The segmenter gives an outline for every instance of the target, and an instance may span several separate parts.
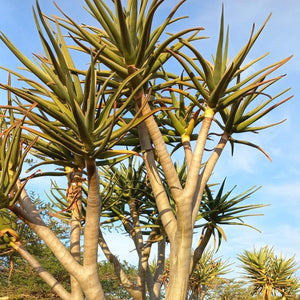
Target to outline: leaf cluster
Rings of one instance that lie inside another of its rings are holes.
[[[245,250],[243,254],[239,255],[239,259],[242,263],[242,267],[244,271],[245,277],[253,286],[256,294],[262,293],[263,297],[267,294],[275,293],[280,293],[283,297],[287,297],[287,299],[292,299],[300,289],[299,281],[295,275],[295,273],[298,267],[294,257],[288,258],[281,255],[277,256],[274,252],[274,249],[266,246],[256,250],[251,251]]]

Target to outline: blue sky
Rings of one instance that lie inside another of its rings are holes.
[[[300,191],[300,157],[299,153],[300,141],[299,135],[300,121],[298,109],[300,110],[299,98],[300,94],[299,76],[300,64],[300,4],[298,0],[235,0],[211,1],[187,0],[183,6],[180,15],[187,15],[191,17],[178,24],[180,30],[184,27],[203,26],[206,30],[202,33],[211,39],[198,41],[199,48],[207,57],[215,51],[222,1],[225,9],[225,23],[230,25],[230,56],[234,57],[247,41],[254,21],[258,29],[271,11],[273,15],[250,54],[249,61],[269,51],[269,56],[258,64],[257,68],[265,66],[293,54],[294,58],[280,70],[278,74],[287,74],[270,93],[274,94],[290,86],[292,90],[286,95],[294,95],[293,99],[267,117],[267,122],[276,122],[286,118],[288,119],[285,123],[252,136],[251,141],[257,143],[269,153],[272,159],[272,163],[256,150],[242,146],[237,148],[232,158],[228,147],[223,155],[214,173],[214,182],[221,182],[227,175],[227,189],[237,185],[236,194],[240,193],[255,185],[262,187],[247,203],[263,203],[272,205],[261,210],[264,216],[245,219],[246,222],[260,229],[262,233],[243,227],[230,228],[224,227],[228,240],[222,244],[219,254],[226,258],[233,258],[244,250],[267,245],[274,246],[275,251],[289,257],[295,255],[296,260],[300,263],[300,223],[299,219],[300,211],[299,199]],[[17,0],[2,2],[1,9],[0,30],[4,32],[15,44],[22,51],[29,56],[42,50],[32,18],[32,6],[36,2],[32,0],[21,1]],[[87,15],[82,8],[83,0],[57,0],[56,3],[73,18],[79,22],[86,22]],[[0,65],[13,69],[20,65],[4,45],[0,45]],[[127,240],[122,235],[111,241],[113,248],[122,257],[133,262],[133,252],[128,253],[123,247]],[[58,14],[51,0],[41,0],[40,5],[46,14]],[[177,1],[171,0],[166,0],[159,11],[159,18],[164,18]],[[0,82],[6,82],[8,76],[4,71],[0,71]],[[0,102],[5,103],[4,96]],[[131,245],[127,249],[134,249]],[[122,242],[122,251],[119,250]]]

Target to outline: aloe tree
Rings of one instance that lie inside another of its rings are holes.
[[[271,96],[266,93],[266,89],[277,82],[282,77],[266,78],[285,63],[289,58],[266,67],[244,78],[245,72],[263,56],[245,65],[244,61],[265,25],[265,23],[255,34],[254,29],[247,43],[231,62],[228,58],[228,34],[224,34],[224,23],[222,15],[218,47],[212,63],[205,59],[192,44],[196,33],[185,39],[182,34],[194,29],[175,34],[155,48],[155,44],[166,26],[174,21],[173,16],[177,9],[184,1],[180,2],[161,25],[155,29],[151,29],[152,17],[162,1],[151,1],[148,12],[146,0],[139,7],[137,1],[129,1],[127,8],[122,9],[121,1],[114,1],[115,12],[102,1],[86,1],[89,11],[99,24],[99,28],[78,25],[68,17],[62,20],[63,26],[71,31],[78,45],[78,50],[93,53],[102,52],[97,61],[114,73],[116,80],[127,79],[132,74],[139,74],[131,82],[132,89],[139,92],[134,96],[137,114],[146,115],[153,111],[157,89],[170,88],[174,81],[195,92],[188,95],[181,90],[177,92],[186,98],[180,107],[173,97],[166,99],[158,97],[165,110],[175,109],[176,114],[166,114],[169,119],[168,124],[180,134],[181,141],[184,146],[188,172],[185,187],[182,186],[168,150],[160,124],[153,116],[148,117],[139,127],[139,142],[145,159],[149,177],[162,223],[171,245],[170,268],[170,282],[166,299],[184,299],[187,292],[188,275],[190,267],[193,230],[206,184],[225,146],[229,142],[233,149],[234,143],[240,143],[263,150],[249,141],[238,140],[233,136],[245,132],[256,132],[273,125],[259,126],[252,125],[275,108],[289,99],[282,100],[273,105],[269,105],[283,94]],[[220,139],[207,161],[202,160],[206,142],[214,120],[220,126]],[[186,72],[186,77],[173,76],[163,68],[158,70],[171,56],[181,64]],[[171,201],[161,181],[156,158],[161,166],[177,211],[172,210]],[[194,112],[192,122],[185,123],[185,102],[192,103],[191,108]],[[193,122],[197,124],[201,120],[200,129],[197,129],[197,141],[193,150],[190,143],[191,132],[194,132]],[[189,48],[196,60],[182,52],[183,47]],[[160,76],[167,81],[154,86]],[[256,99],[267,98],[262,103],[256,104]],[[157,80],[150,85],[145,84],[152,78]],[[89,43],[90,47],[86,47],[83,41]],[[177,38],[177,43],[169,44]],[[206,166],[201,170],[203,162]]]
[[[1,108],[7,111],[6,119],[13,117],[18,123],[21,139],[30,143],[33,155],[42,160],[41,165],[47,164],[64,168],[60,174],[68,176],[67,202],[71,213],[71,252],[66,248],[45,225],[22,186],[16,181],[19,192],[11,205],[4,201],[3,207],[8,208],[25,221],[47,244],[72,277],[72,299],[83,299],[83,294],[89,299],[100,299],[104,298],[97,271],[97,256],[99,237],[103,247],[107,249],[99,229],[102,202],[99,187],[100,183],[97,165],[112,164],[131,155],[143,156],[159,219],[170,245],[170,278],[166,299],[186,299],[189,275],[200,258],[207,242],[205,238],[192,254],[193,233],[200,218],[209,220],[203,231],[208,238],[215,231],[222,236],[218,222],[230,223],[231,216],[223,220],[216,212],[198,214],[206,194],[210,197],[206,189],[215,166],[228,142],[234,150],[234,144],[239,143],[259,149],[266,154],[258,145],[235,138],[239,133],[256,132],[277,124],[258,126],[254,123],[290,98],[278,100],[286,91],[274,96],[268,94],[266,90],[282,77],[268,77],[290,59],[288,58],[265,67],[248,76],[250,68],[265,56],[244,64],[248,54],[266,23],[255,33],[254,28],[246,44],[231,62],[228,57],[229,33],[225,34],[222,12],[219,40],[216,53],[212,62],[205,59],[192,42],[202,38],[199,34],[201,27],[185,29],[164,39],[163,34],[168,26],[180,20],[174,16],[185,0],[179,2],[160,25],[153,29],[153,19],[163,1],[156,0],[146,1],[130,0],[125,9],[120,0],[116,0],[109,4],[102,0],[86,0],[87,10],[96,20],[96,26],[80,25],[62,12],[63,17],[48,18],[44,16],[38,4],[34,17],[44,50],[44,55],[36,55],[32,60],[24,56],[2,32],[0,38],[31,74],[27,76],[12,70],[7,70],[26,84],[24,88],[14,87],[10,82],[0,86],[17,97]],[[182,181],[178,170],[172,159],[172,152],[182,150],[186,165],[186,179]],[[209,155],[204,155],[213,123],[217,123],[219,140]],[[79,70],[73,61],[71,53],[74,49],[79,51],[84,61],[89,63],[89,70]],[[221,196],[206,205],[226,210],[226,197]],[[81,190],[87,175],[87,198],[83,217]],[[170,60],[183,68],[182,75],[174,74],[167,63]],[[80,261],[80,234],[84,217],[83,262]],[[141,232],[141,220],[136,218],[133,229]],[[147,262],[140,265],[140,274],[147,274]],[[15,185],[13,181],[5,193],[10,194]],[[22,155],[17,164],[20,171],[22,161]],[[243,213],[244,209],[240,207],[235,213]],[[70,42],[66,41],[65,30],[70,38]],[[138,289],[145,290],[143,281]],[[142,292],[140,298],[145,300],[146,294]],[[10,134],[15,125],[11,124]]]
[[[116,258],[110,250],[108,244],[105,240],[100,227],[100,236],[99,243],[108,260],[113,264],[120,280],[128,291],[133,295],[134,299],[139,299],[146,296],[146,290],[150,295],[152,299],[159,299],[161,284],[158,279],[164,263],[166,238],[160,221],[155,203],[155,199],[147,179],[147,175],[144,164],[137,164],[132,157],[125,163],[123,163],[117,167],[104,167],[99,171],[103,179],[102,183],[103,187],[103,209],[101,225],[102,227],[109,223],[121,222],[125,231],[133,240],[138,257],[138,272],[136,282],[137,289],[133,288],[134,284],[128,280],[123,271],[124,270],[120,270],[121,264]],[[152,275],[149,269],[148,262],[152,247],[154,243],[158,243],[157,254],[156,253],[158,267],[156,273]]]
[[[20,184],[19,177],[22,170],[22,165],[25,159],[27,153],[36,141],[36,138],[28,145],[24,146],[24,141],[21,137],[21,127],[23,123],[23,120],[17,120],[11,112],[8,112],[9,119],[7,121],[5,117],[6,111],[1,111],[0,123],[1,129],[1,152],[0,169],[1,183],[0,190],[1,198],[0,221],[0,248],[7,253],[17,251],[22,257],[26,259],[29,263],[50,286],[52,286],[54,291],[63,298],[67,298],[69,294],[57,280],[41,266],[41,265],[27,250],[20,239],[23,227],[19,222],[17,218],[18,214],[13,212],[15,204],[24,192],[24,185],[27,183]],[[8,103],[12,100],[8,97]]]
[[[257,204],[241,205],[243,201],[249,198],[258,188],[253,187],[241,194],[231,198],[230,196],[234,188],[224,194],[224,190],[225,180],[224,180],[215,196],[214,196],[212,191],[213,187],[206,186],[204,195],[197,218],[198,222],[195,224],[195,228],[202,228],[201,238],[200,239],[197,247],[194,251],[191,267],[191,271],[193,271],[207,246],[212,236],[214,237],[214,243],[218,239],[218,244],[215,249],[218,250],[223,239],[227,240],[223,225],[234,225],[247,226],[257,230],[256,228],[244,222],[244,218],[257,215],[258,214],[249,214],[249,210],[257,209],[262,207],[265,205]]]
[[[273,298],[279,292],[283,298],[281,299],[293,299],[299,289],[299,282],[295,275],[295,271],[298,269],[297,264],[293,257],[291,258],[287,258],[280,255],[279,257],[274,253],[274,249],[267,246],[251,251],[245,250],[243,254],[239,255],[239,259],[242,263],[242,267],[244,271],[245,277],[253,286],[255,294],[262,294],[262,298],[268,300]]]

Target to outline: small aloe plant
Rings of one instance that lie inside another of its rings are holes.
[[[198,260],[202,255],[211,237],[213,236],[215,241],[218,240],[217,250],[218,250],[223,239],[227,240],[225,232],[222,227],[225,225],[237,225],[249,227],[259,231],[259,230],[243,221],[244,218],[252,216],[258,216],[262,214],[250,214],[249,211],[261,208],[267,206],[262,204],[253,204],[241,205],[243,201],[247,200],[252,195],[260,188],[253,187],[243,193],[233,197],[231,197],[231,193],[233,192],[234,188],[224,194],[225,178],[218,191],[214,194],[212,191],[212,187],[208,185],[206,186],[204,195],[197,218],[198,222],[196,223],[195,228],[203,228],[200,240],[196,249],[195,250],[193,258],[193,265],[192,270],[196,265]]]

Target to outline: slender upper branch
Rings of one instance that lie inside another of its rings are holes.
[[[155,150],[160,162],[164,172],[166,180],[170,188],[173,197],[175,201],[181,197],[182,187],[175,168],[172,160],[170,155],[168,151],[162,135],[157,123],[151,114],[144,122],[146,125],[148,132],[155,147]],[[136,94],[135,99],[137,104],[137,108],[140,109],[142,108],[142,115],[146,115],[151,113],[151,109],[148,103],[148,99],[145,94],[143,90]]]
[[[143,123],[138,126],[141,146],[144,151],[143,156],[144,156],[145,164],[147,169],[147,173],[156,201],[161,220],[164,226],[164,228],[170,240],[173,239],[174,232],[176,231],[176,220],[172,209],[167,195],[159,174],[156,164],[155,158],[153,153],[150,138],[145,124]]]
[[[126,289],[130,293],[134,292],[134,286],[133,282],[130,281],[123,269],[121,264],[115,255],[113,255],[107,244],[107,243],[104,238],[101,230],[100,229],[99,236],[99,244],[104,254],[108,260],[113,266],[116,274],[122,284]]]
[[[191,267],[190,272],[191,275],[197,264],[201,258],[206,247],[209,241],[212,234],[213,233],[211,228],[209,227],[207,227],[204,234],[202,232],[202,234],[201,238],[197,247],[194,251]]]
[[[192,158],[187,176],[186,183],[184,191],[185,199],[189,199],[189,201],[192,201],[197,186],[198,178],[201,169],[202,159],[207,139],[208,134],[211,126],[214,115],[213,109],[207,108],[205,112],[205,116],[198,136],[194,152]]]
[[[192,161],[193,156],[192,149],[190,141],[186,140],[182,142],[184,150],[185,155],[185,159],[187,167],[187,171],[189,171]]]
[[[182,187],[172,160],[170,155],[168,151],[162,135],[156,122],[153,116],[151,116],[145,120],[145,123],[152,140],[153,144],[154,144],[156,153],[159,159],[161,165],[163,169],[165,176],[167,182],[175,202],[179,201],[182,195]],[[148,103],[145,103],[143,109],[143,114],[148,114],[151,110]],[[145,102],[148,99],[144,99]]]
[[[220,139],[220,140],[217,146],[207,161],[203,170],[199,176],[197,176],[198,181],[198,185],[197,185],[199,189],[195,194],[193,206],[193,225],[195,221],[196,220],[200,205],[205,187],[210,177],[219,158],[229,139],[229,135],[225,132],[224,132]]]

